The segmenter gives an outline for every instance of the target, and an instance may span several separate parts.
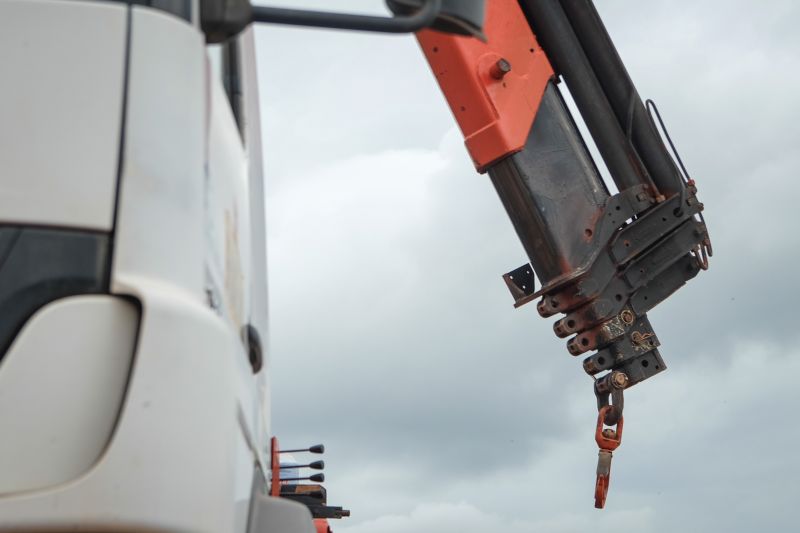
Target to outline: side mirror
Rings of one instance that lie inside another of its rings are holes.
[[[485,16],[485,6],[486,0],[442,0],[440,11],[429,28],[442,32],[477,37],[485,40],[482,32]],[[386,0],[387,5],[393,13],[406,15],[420,9],[425,0]]]
[[[199,0],[201,27],[208,43],[220,43],[236,35],[252,22],[270,23],[361,31],[392,33],[408,33],[430,28],[445,32],[473,36],[483,39],[482,29],[485,11],[485,0],[386,0],[389,8],[394,13],[394,17],[371,16],[251,5],[250,0]]]
[[[200,18],[201,28],[206,37],[206,42],[210,44],[223,42],[244,30],[252,22],[252,6],[249,0],[199,0]]]

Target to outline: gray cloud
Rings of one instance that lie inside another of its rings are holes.
[[[800,11],[794,2],[650,2],[646,5],[616,0],[597,5],[643,97],[655,97],[690,171],[697,180],[717,253],[711,268],[651,314],[670,371],[628,392],[625,443],[616,455],[609,509],[599,513],[591,508],[596,449],[592,439],[594,418],[591,382],[531,306],[515,310],[499,276],[526,259],[487,177],[474,174],[444,102],[413,39],[267,27],[258,31],[268,184],[269,266],[275,429],[285,444],[327,442],[330,501],[352,507],[354,517],[337,525],[337,531],[581,531],[624,527],[638,532],[791,530],[800,464],[793,451],[798,436],[797,350],[793,342],[799,282],[793,272],[799,243],[794,205],[798,196],[800,89]],[[341,2],[343,8],[374,10],[376,2]]]

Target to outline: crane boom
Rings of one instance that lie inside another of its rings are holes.
[[[610,369],[625,372],[630,387],[666,369],[646,313],[706,267],[711,245],[694,183],[684,178],[668,152],[622,64],[590,0],[535,1],[495,0],[488,3],[484,27],[487,43],[424,29],[417,38],[462,132],[477,170],[489,175],[531,262],[504,275],[518,307],[538,298],[537,309],[542,316],[566,315],[554,324],[555,334],[567,340],[568,351],[575,356],[598,350],[584,361],[584,369],[593,376]],[[619,192],[611,195],[590,155],[559,88],[562,80],[569,89]],[[534,273],[543,286],[534,289]]]
[[[603,508],[608,487],[611,451],[619,445],[622,432],[623,390],[667,369],[658,348],[660,344],[646,313],[707,267],[712,248],[694,182],[672,159],[650,114],[638,94],[591,0],[494,0],[487,3],[483,42],[426,29],[416,36],[465,138],[465,144],[478,171],[489,175],[530,261],[503,276],[518,307],[538,298],[537,310],[542,317],[565,315],[553,324],[555,335],[567,339],[567,350],[574,356],[594,352],[583,360],[583,369],[596,380],[594,387],[600,413],[596,440],[601,450],[596,491],[596,506]],[[619,192],[612,194],[600,175],[558,86],[565,83]],[[618,427],[607,430],[611,439],[602,437],[604,425]],[[535,289],[535,277],[543,286]]]

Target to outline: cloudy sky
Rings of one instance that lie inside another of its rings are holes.
[[[800,153],[800,2],[601,0],[597,5],[642,96],[655,99],[700,190],[715,249],[712,267],[650,314],[669,370],[627,393],[625,439],[614,459],[611,490],[605,511],[593,509],[596,412],[591,382],[532,305],[515,310],[500,275],[527,260],[488,178],[474,172],[448,109],[413,38],[269,27],[257,30],[268,197],[268,240],[275,431],[285,446],[325,442],[329,501],[352,509],[353,517],[334,525],[337,533],[468,532],[700,531],[705,532],[797,531],[800,496],[800,346],[795,340],[800,279],[795,273],[800,247],[798,212]],[[382,13],[381,0],[319,1],[295,4]]]

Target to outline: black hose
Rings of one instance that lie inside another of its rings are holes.
[[[555,0],[520,0],[521,5],[539,41],[548,57],[563,77],[610,173],[620,191],[642,184],[655,189],[654,183],[633,147],[627,139],[603,89],[561,5]]]
[[[676,211],[676,214],[681,215],[686,202],[686,198],[687,184],[691,179],[681,158],[672,140],[655,103],[652,99],[646,99],[646,107],[651,121],[655,127],[654,115],[657,120],[661,131],[666,139],[677,162],[682,173],[676,175],[680,189],[681,197],[679,207]]]
[[[592,1],[588,0],[558,0],[569,20],[571,26],[578,38],[604,93],[611,105],[619,123],[625,129],[625,134],[661,193],[667,196],[680,192],[684,185],[680,181],[679,172],[652,122],[648,117],[645,107]],[[681,187],[675,188],[677,182]]]

